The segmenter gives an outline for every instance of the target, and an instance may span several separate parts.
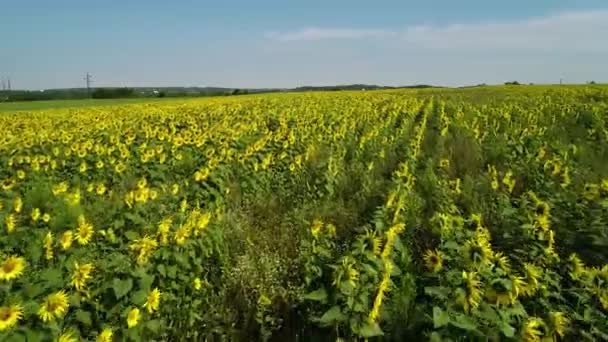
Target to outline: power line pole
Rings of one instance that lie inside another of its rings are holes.
[[[87,71],[87,73],[84,79],[85,79],[86,83],[87,91],[87,97],[89,97],[90,99],[91,94],[90,89],[90,85],[92,82],[92,75],[90,75]]]
[[[8,79],[7,77],[8,91],[11,91],[11,81],[10,76]]]
[[[5,85],[5,83],[4,78],[0,78],[1,82],[2,89],[3,91],[6,90]]]

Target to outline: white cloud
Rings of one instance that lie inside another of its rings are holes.
[[[339,28],[316,28],[312,27],[294,31],[276,32],[267,32],[266,37],[270,39],[286,42],[293,41],[310,41],[325,40],[348,39],[378,38],[396,35],[396,32],[380,29],[361,29]]]
[[[272,32],[266,34],[267,38],[284,42],[356,39],[367,39],[390,38],[389,44],[428,49],[465,50],[508,50],[516,53],[521,50],[530,51],[565,51],[604,52],[608,51],[606,40],[608,36],[608,10],[590,11],[568,12],[516,21],[502,22],[489,22],[440,25],[418,25],[396,30],[386,29],[322,28],[308,28],[294,31]]]

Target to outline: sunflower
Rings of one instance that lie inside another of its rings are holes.
[[[78,262],[74,262],[74,271],[71,278],[71,285],[75,287],[79,291],[84,289],[87,281],[91,278],[91,274],[94,269],[93,263],[82,264],[78,264]]]
[[[437,273],[442,269],[443,265],[443,255],[439,250],[435,249],[436,250],[427,250],[423,258],[425,262],[426,267],[433,273]]]
[[[550,231],[551,227],[550,226],[550,220],[549,216],[538,216],[535,218],[534,225],[535,227],[542,230],[542,231],[546,232]]]
[[[586,185],[585,183],[583,195],[588,201],[593,201],[599,197],[599,189],[598,185],[594,184],[587,183]]]
[[[569,275],[570,275],[572,279],[576,280],[581,278],[585,274],[586,270],[586,268],[584,264],[580,259],[575,253],[573,253],[568,257],[570,271]]]
[[[68,298],[67,294],[63,290],[58,292],[48,295],[40,306],[39,313],[40,318],[45,322],[54,320],[61,317],[65,314],[67,310],[69,305]]]
[[[202,282],[200,278],[198,277],[196,277],[193,281],[193,288],[196,290],[200,290],[202,287]]]
[[[175,183],[172,186],[171,190],[171,194],[174,196],[178,194],[179,190],[179,184]]]
[[[323,224],[323,222],[317,219],[315,219],[312,224],[310,230],[312,235],[314,239],[317,239],[321,231]]]
[[[460,178],[457,178],[454,180],[449,181],[449,186],[452,191],[456,194],[461,194],[462,192],[461,186],[461,182]]]
[[[58,195],[67,192],[67,191],[69,187],[67,183],[68,182],[62,182],[58,184],[53,186],[52,191],[54,195]]]
[[[171,228],[172,222],[172,217],[168,217],[164,219],[159,223],[157,233],[158,231],[159,240],[161,244],[166,244],[168,241],[168,236]]]
[[[562,182],[561,180],[560,185],[563,189],[564,188],[568,187],[571,183],[570,172],[569,167],[565,167],[562,176]]]
[[[523,335],[523,340],[526,342],[540,342],[545,335],[546,331],[546,326],[544,322],[541,318],[535,317],[530,317],[526,322],[524,326]]]
[[[21,198],[20,197],[16,197],[13,202],[13,208],[16,213],[20,213],[22,209],[23,205],[23,202]]]
[[[43,242],[45,250],[45,257],[48,261],[49,260],[53,259],[53,242],[54,237],[53,233],[49,231],[47,233]]]
[[[0,265],[0,280],[7,281],[18,278],[22,274],[26,264],[25,258],[14,255],[10,255],[5,259],[4,259]]]
[[[599,190],[599,193],[600,197],[604,198],[608,197],[608,179],[603,179],[601,182]]]
[[[486,298],[491,302],[499,306],[513,304],[515,299],[512,283],[509,279],[499,278],[491,281],[489,287],[486,292]]]
[[[112,342],[113,331],[109,328],[105,328],[97,335],[96,342]]]
[[[336,236],[336,228],[334,224],[330,223],[326,224],[326,229],[327,233],[331,238],[335,238]],[[220,220],[221,216],[220,218],[221,213],[219,214],[217,213],[217,209],[216,211],[216,216],[217,220]]]
[[[147,185],[147,181],[145,177],[143,177],[139,179],[137,183],[137,187],[138,189],[142,189],[146,187]]]
[[[535,209],[535,213],[537,217],[549,216],[550,212],[550,206],[545,202],[541,200],[537,199],[536,200]]]
[[[68,330],[58,337],[57,342],[78,342],[78,339],[73,335],[75,335],[75,331],[73,330]]]
[[[46,213],[42,215],[42,221],[46,223],[48,223],[50,221],[51,217],[52,216],[48,213]]]
[[[175,241],[178,245],[183,245],[186,241],[186,240],[190,235],[190,229],[189,225],[181,225],[177,230],[174,237]]]
[[[511,282],[511,286],[513,298],[515,299],[523,292],[526,285],[524,278],[520,276],[516,275],[511,275],[509,278]]]
[[[6,228],[8,233],[12,233],[15,229],[16,225],[16,221],[15,214],[11,213],[5,217],[5,222]]]
[[[61,235],[60,241],[60,244],[63,250],[66,250],[70,248],[72,244],[73,240],[73,232],[70,230],[66,231]]]
[[[80,245],[86,245],[90,242],[92,237],[94,233],[94,230],[92,225],[86,221],[84,215],[80,215],[78,218],[77,236],[76,237],[77,240]]]
[[[469,230],[474,231],[481,227],[482,227],[481,219],[481,215],[478,213],[473,213],[473,215],[472,213],[467,221],[466,219],[466,225]]]
[[[32,221],[37,222],[41,216],[41,212],[39,208],[34,208],[31,213],[31,217]]]
[[[128,312],[127,319],[127,324],[129,328],[135,327],[138,323],[140,318],[140,310],[137,308],[133,308]]]
[[[144,304],[144,308],[146,308],[148,312],[149,313],[153,313],[153,312],[158,310],[160,303],[161,295],[161,291],[157,288],[153,289],[148,295],[145,303]]]
[[[524,263],[524,272],[525,274],[524,279],[525,285],[521,291],[524,296],[529,296],[535,293],[539,286],[539,279],[541,274],[541,270],[533,264],[528,263]]]
[[[459,290],[460,296],[460,301],[464,309],[467,313],[471,308],[476,308],[479,304],[482,296],[481,281],[479,280],[476,272],[469,272],[463,271],[462,276],[462,286]]]
[[[114,169],[116,173],[121,174],[126,170],[126,166],[121,162],[119,162],[115,165]]]
[[[17,324],[19,320],[23,317],[23,307],[19,304],[12,304],[12,305],[0,307],[0,332],[10,329]]]
[[[466,242],[464,250],[465,255],[464,256],[466,261],[471,265],[476,268],[483,267],[481,266],[489,265],[493,256],[493,253],[490,244],[482,239],[471,239]]]
[[[379,237],[375,236],[371,238],[371,242],[372,252],[375,256],[379,256],[381,254],[382,246],[382,239]]]
[[[563,338],[569,322],[569,320],[563,312],[551,312],[549,315],[551,324],[550,324],[552,332]]]
[[[448,169],[450,166],[450,160],[448,159],[441,159],[439,163],[439,167],[443,169]]]
[[[505,256],[502,252],[498,252],[496,253],[495,253],[492,259],[493,263],[507,274],[511,272],[511,267],[510,262],[507,256]]]
[[[140,265],[146,264],[156,249],[158,245],[156,240],[146,235],[141,239],[137,239],[132,242],[129,246],[129,248],[137,253],[137,263]]]
[[[96,187],[96,193],[101,196],[101,195],[105,194],[106,190],[107,190],[106,186],[102,183],[99,183]]]
[[[512,192],[516,184],[515,178],[514,180],[512,171],[509,170],[504,177],[502,181],[506,188],[509,193],[513,193]]]

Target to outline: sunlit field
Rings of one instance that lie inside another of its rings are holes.
[[[408,90],[254,95],[145,103],[8,112],[0,114],[0,341],[153,341],[350,340],[442,341],[463,339],[485,341],[608,341],[608,88],[596,86],[514,86],[447,90]]]

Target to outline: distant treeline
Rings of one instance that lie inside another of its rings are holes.
[[[0,102],[32,101],[47,100],[64,100],[94,98],[99,99],[128,98],[165,97],[195,97],[218,96],[229,96],[276,92],[297,92],[318,91],[375,90],[407,88],[432,88],[435,86],[427,85],[417,85],[396,87],[360,84],[353,84],[351,85],[323,86],[303,86],[295,88],[271,88],[249,89],[210,87],[131,87],[112,87],[94,88],[89,91],[85,88],[52,89],[37,91],[24,90],[0,91]]]
[[[248,90],[232,89],[209,89],[194,90],[191,88],[163,88],[158,90],[145,88],[134,88],[122,87],[120,88],[94,88],[89,92],[85,89],[80,88],[70,89],[54,89],[39,91],[20,90],[6,91],[0,91],[0,102],[34,101],[51,100],[70,100],[91,98],[100,99],[133,98],[160,97],[195,97],[236,95],[247,94]]]

